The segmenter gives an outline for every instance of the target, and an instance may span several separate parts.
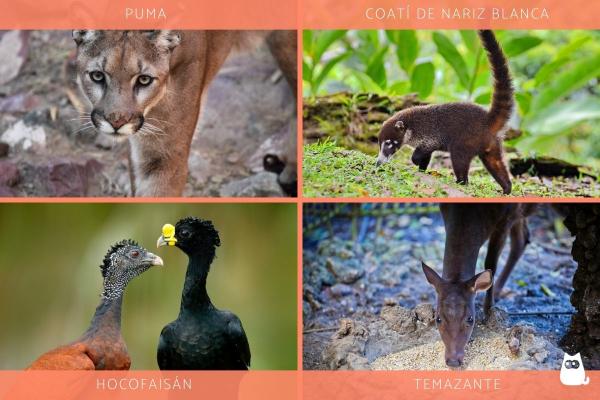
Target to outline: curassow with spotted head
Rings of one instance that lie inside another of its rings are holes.
[[[124,240],[111,247],[105,256],[101,268],[104,281],[101,300],[88,329],[78,340],[45,353],[30,365],[27,369],[40,370],[126,370],[130,369],[131,361],[125,343],[121,335],[121,311],[124,292],[129,282],[153,266],[162,266],[163,262],[161,258],[151,253],[131,240]]]
[[[175,226],[167,224],[163,228],[163,234],[158,238],[157,246],[175,246],[182,250],[189,258],[179,314],[178,318],[164,327],[161,333],[158,346],[157,361],[161,370],[246,370],[250,365],[251,354],[247,338],[239,318],[231,312],[217,309],[212,303],[206,289],[207,276],[212,262],[215,256],[216,247],[221,245],[219,235],[211,222],[193,217],[188,217],[179,221]]]

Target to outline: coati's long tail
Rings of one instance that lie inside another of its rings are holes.
[[[494,34],[491,30],[479,30],[478,33],[483,45],[486,50],[494,78],[494,89],[491,107],[488,113],[488,123],[493,133],[496,134],[505,126],[511,115],[514,104],[513,90],[511,78],[507,60]]]

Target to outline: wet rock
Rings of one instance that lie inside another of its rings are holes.
[[[326,260],[326,267],[329,272],[334,276],[336,280],[342,283],[348,284],[352,284],[358,281],[364,274],[364,270],[356,268],[349,268],[344,265],[336,263],[331,257]]]
[[[12,147],[18,148],[24,151],[32,150],[35,151],[43,150],[45,148],[46,144],[47,135],[44,127],[35,125],[28,125],[22,119],[5,131],[0,138],[3,141]]]
[[[29,31],[23,31],[11,30],[13,31],[0,32],[0,60],[3,60],[0,64],[0,85],[6,84],[13,79],[18,76],[26,60],[29,48],[28,42],[30,33]]]
[[[344,284],[338,283],[331,287],[330,290],[333,297],[337,297],[338,298],[342,297],[347,296],[353,293],[353,290],[351,286]]]
[[[4,186],[5,187],[10,187],[15,186],[19,182],[20,176],[18,167],[13,163],[9,161],[0,161],[0,187]]]
[[[275,196],[282,197],[283,193],[277,181],[276,175],[267,172],[263,172],[252,176],[238,180],[230,182],[222,187],[220,191],[220,196],[225,197],[273,197]]]

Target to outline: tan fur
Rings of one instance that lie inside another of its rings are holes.
[[[130,137],[133,195],[159,197],[181,195],[187,180],[190,146],[199,115],[202,96],[232,50],[249,48],[265,38],[290,83],[296,80],[296,45],[295,32],[281,31],[95,31],[74,31],[74,37],[78,45],[78,79],[83,90],[94,106],[90,117],[98,130],[113,137]],[[106,84],[108,91],[103,91],[90,77],[90,70],[100,69],[109,76]],[[147,70],[150,76],[157,78],[151,85],[136,92],[136,79]],[[116,129],[122,122],[127,122],[122,128]]]

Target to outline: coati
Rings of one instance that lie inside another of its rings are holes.
[[[504,194],[510,194],[512,187],[508,170],[503,158],[503,138],[504,128],[511,115],[514,103],[512,83],[507,60],[492,30],[479,30],[479,37],[487,53],[494,78],[494,89],[491,107],[488,111],[476,104],[463,102],[417,106],[400,111],[384,123],[378,135],[379,153],[377,165],[387,162],[403,144],[407,144],[415,148],[411,161],[422,170],[427,170],[433,151],[445,151],[449,152],[457,183],[467,184],[470,163],[475,156],[479,156],[485,167],[502,188]]]

